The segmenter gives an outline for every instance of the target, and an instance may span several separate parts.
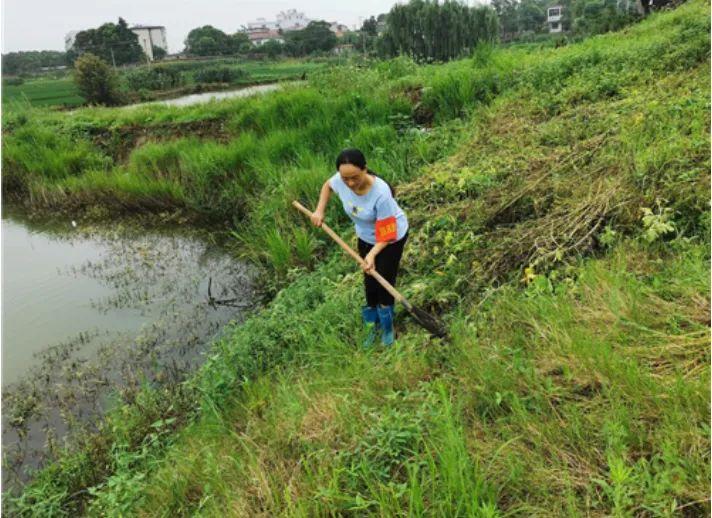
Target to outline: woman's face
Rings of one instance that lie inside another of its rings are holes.
[[[357,191],[364,187],[367,181],[367,170],[359,168],[359,167],[352,164],[341,164],[339,167],[339,172],[342,179],[347,186],[353,191]]]

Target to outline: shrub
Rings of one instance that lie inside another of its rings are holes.
[[[9,78],[5,78],[2,82],[3,86],[18,86],[23,84],[24,83],[24,79],[20,77],[10,77]]]
[[[153,50],[152,48],[154,59],[159,60],[161,60],[165,58],[167,54],[167,51],[161,47],[153,46]]]
[[[90,103],[94,103],[112,105],[120,104],[120,97],[117,84],[117,76],[107,63],[94,54],[86,53],[75,61],[75,74],[74,79],[81,93]]]
[[[224,66],[218,67],[210,67],[199,70],[194,73],[194,79],[196,82],[209,83],[229,83],[239,79],[245,78],[248,74],[245,70],[237,68],[232,68]]]
[[[160,66],[158,67],[143,67],[130,72],[125,75],[126,80],[128,85],[131,90],[138,91],[142,89],[153,90],[164,90],[180,86],[184,81],[181,72],[173,67]]]

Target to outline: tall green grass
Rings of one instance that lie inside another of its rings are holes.
[[[576,280],[541,278],[522,293],[509,288],[496,296],[473,322],[476,332],[457,341],[455,367],[460,393],[478,442],[472,442],[473,455],[491,457],[490,477],[500,480],[519,513],[573,514],[598,509],[614,515],[675,515],[684,501],[701,510],[707,506],[705,480],[709,477],[708,432],[707,428],[709,372],[708,327],[697,297],[709,291],[709,246],[675,243],[661,256],[637,246],[619,246],[608,259],[592,261],[576,272]]]
[[[616,247],[609,258],[581,262],[575,269],[577,281],[535,281],[525,291],[510,286],[491,297],[483,307],[464,309],[451,320],[452,344],[447,348],[428,343],[427,337],[410,329],[393,351],[358,352],[357,315],[351,309],[360,297],[359,277],[338,275],[332,264],[284,290],[269,310],[220,343],[211,362],[202,370],[203,418],[183,431],[165,459],[154,461],[150,480],[136,481],[128,491],[102,492],[96,510],[117,496],[130,497],[142,514],[266,514],[290,516],[360,514],[432,516],[573,515],[675,515],[687,507],[704,512],[709,474],[707,389],[710,376],[705,305],[697,306],[698,296],[709,291],[709,246],[675,242],[673,252],[630,243]]]
[[[38,107],[49,107],[59,105],[69,107],[83,105],[86,101],[82,96],[72,78],[54,79],[41,79],[29,80],[20,85],[4,85],[2,99],[3,109],[12,109],[13,103],[25,102]]]

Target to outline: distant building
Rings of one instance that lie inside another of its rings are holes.
[[[289,9],[289,10],[280,12],[277,16],[277,26],[284,31],[297,30],[303,29],[312,21],[301,12],[299,12],[295,9]]]
[[[139,44],[150,60],[154,60],[153,52],[153,48],[159,47],[168,52],[168,48],[166,36],[166,31],[164,26],[151,26],[137,25],[130,28],[133,33],[137,35]],[[71,50],[75,43],[77,34],[82,31],[75,31],[77,30],[68,32],[65,38],[65,51]]]
[[[132,32],[138,36],[138,41],[144,52],[152,62],[154,60],[153,49],[155,47],[159,47],[167,52],[168,48],[166,36],[166,31],[164,26],[137,25],[130,28]]]
[[[344,36],[342,35],[349,30],[347,26],[343,24],[341,24],[337,22],[330,22],[330,30],[338,37]]]
[[[268,20],[264,18],[259,18],[248,22],[246,28],[242,29],[248,36],[251,42],[256,45],[261,45],[268,41],[276,41],[284,43],[283,33],[290,31],[305,29],[312,20],[303,15],[305,14],[294,9],[289,10],[278,13],[275,20]],[[335,22],[330,22],[330,30],[339,37],[348,31],[348,26]]]
[[[263,27],[256,27],[248,30],[246,32],[251,43],[258,46],[263,44],[268,41],[276,41],[280,43],[284,43],[284,40],[281,34],[276,30]]]
[[[257,18],[257,20],[248,22],[247,29],[267,29],[276,31],[279,27],[276,21],[268,21],[264,18]]]
[[[65,51],[67,51],[71,50],[74,45],[76,38],[77,34],[81,31],[75,30],[74,31],[70,31],[65,37]]]
[[[247,27],[242,31],[247,34],[250,42],[254,45],[258,46],[263,44],[268,41],[276,41],[282,43],[284,42],[278,23],[275,21],[270,21],[263,18],[259,18],[256,20],[248,22]]]
[[[557,33],[562,32],[563,28],[562,23],[562,15],[563,7],[560,5],[556,5],[554,6],[550,6],[547,10],[547,22],[549,26],[549,33]]]
[[[338,44],[332,51],[334,54],[339,55],[347,55],[353,52],[354,50],[354,45],[352,44]]]
[[[289,10],[281,12],[277,15],[276,20],[267,20],[264,18],[257,18],[256,20],[248,22],[245,32],[249,35],[252,33],[261,33],[268,30],[272,35],[279,31],[283,32],[304,29],[311,21],[302,12],[298,12],[295,8]]]

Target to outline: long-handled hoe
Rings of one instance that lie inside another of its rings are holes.
[[[385,279],[377,272],[377,271],[373,270],[370,273],[396,300],[400,302],[413,317],[417,323],[427,330],[433,335],[440,338],[446,337],[447,335],[444,325],[436,318],[419,308],[414,306]],[[343,249],[362,266],[365,264],[362,258],[351,248],[326,224],[322,223],[321,228]],[[292,205],[307,216],[311,216],[312,212],[296,201],[292,201]]]

